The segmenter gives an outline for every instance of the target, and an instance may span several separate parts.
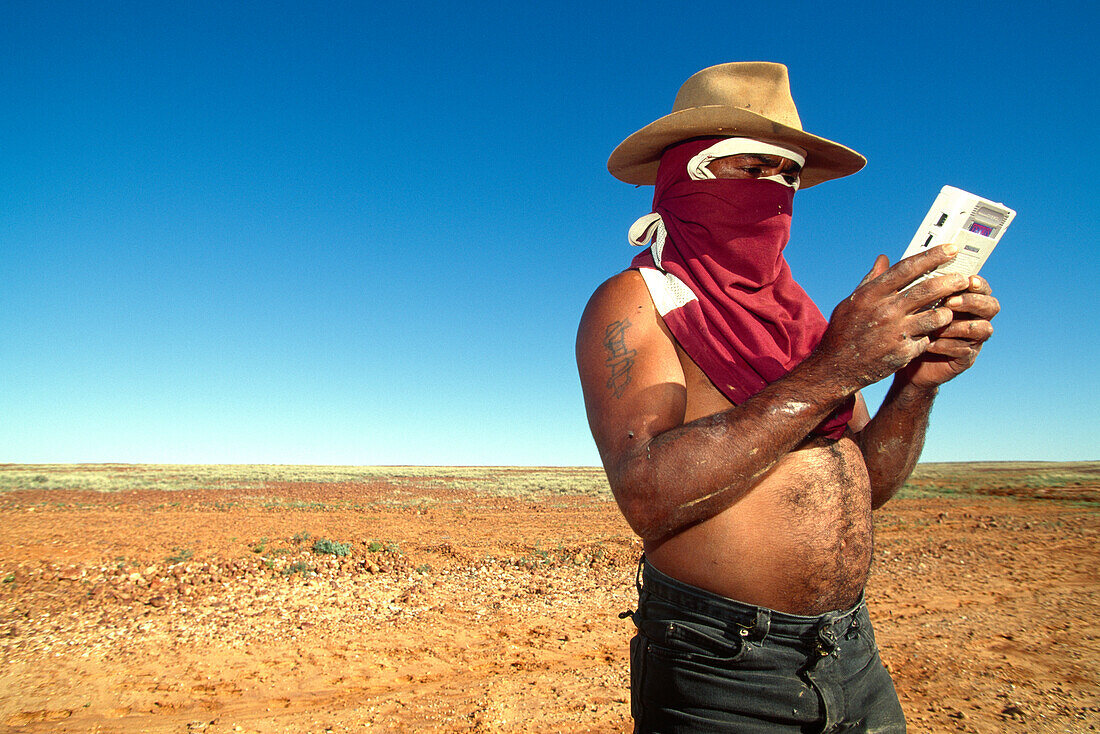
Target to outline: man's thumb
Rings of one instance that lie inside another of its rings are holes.
[[[862,286],[878,277],[888,270],[890,265],[889,260],[885,255],[880,254],[876,258],[875,262],[871,270],[864,276],[859,285]]]

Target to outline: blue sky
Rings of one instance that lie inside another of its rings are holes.
[[[12,2],[0,16],[0,462],[98,462],[591,465],[599,462],[588,432],[573,357],[576,323],[592,289],[629,262],[626,227],[649,208],[652,190],[619,183],[606,172],[605,159],[622,137],[667,112],[682,80],[702,67],[733,60],[774,60],[788,64],[804,127],[863,152],[871,162],[855,176],[798,193],[788,258],[798,279],[826,313],[857,284],[878,253],[900,254],[942,184],[956,185],[1017,208],[1017,219],[984,270],[1004,308],[975,369],[941,390],[927,441],[924,460],[1098,459],[1096,368],[1096,132],[1097,6],[1092,3],[749,4],[737,3],[314,3]],[[884,389],[867,391],[874,407]]]

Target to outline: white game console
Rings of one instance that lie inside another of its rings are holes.
[[[910,287],[930,277],[951,273],[959,273],[969,276],[977,273],[991,253],[1014,218],[1016,212],[1000,203],[994,202],[951,186],[944,186],[940,192],[903,255],[902,259],[918,254],[938,245],[952,243],[958,246],[959,252],[952,260],[918,279]]]

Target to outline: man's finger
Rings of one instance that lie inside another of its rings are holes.
[[[931,341],[925,353],[934,354],[954,360],[969,364],[975,360],[982,346],[973,342],[964,340],[939,338]]]
[[[1000,309],[999,301],[993,296],[981,293],[968,292],[954,295],[944,301],[944,305],[959,314],[968,314],[986,320],[991,319],[999,313]]]
[[[989,339],[993,332],[993,326],[988,320],[976,319],[956,319],[938,333],[938,338],[947,338],[965,340],[972,342],[982,342]]]
[[[917,311],[936,303],[965,289],[968,281],[965,276],[956,273],[941,275],[927,279],[905,291],[902,297],[908,304],[910,310]]]
[[[896,291],[900,290],[921,276],[934,270],[941,265],[951,260],[957,252],[957,246],[950,244],[932,248],[927,251],[902,260],[874,280],[875,285],[885,290]],[[960,290],[965,289],[965,285]]]
[[[970,281],[969,292],[986,295],[990,295],[992,291],[988,281],[976,275],[970,277]]]
[[[954,313],[950,309],[944,308],[937,308],[920,312],[910,317],[913,329],[910,333],[914,335],[919,334],[926,335],[946,327],[950,324]]]

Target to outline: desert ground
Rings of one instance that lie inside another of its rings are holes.
[[[600,470],[585,468],[422,468],[69,465],[0,465],[0,732],[630,732],[627,647],[634,625],[618,615],[635,605],[634,579],[640,547],[616,509]],[[912,732],[1085,732],[1100,729],[1100,462],[922,464],[901,494],[876,515],[876,559],[866,593],[884,660],[894,677]]]

